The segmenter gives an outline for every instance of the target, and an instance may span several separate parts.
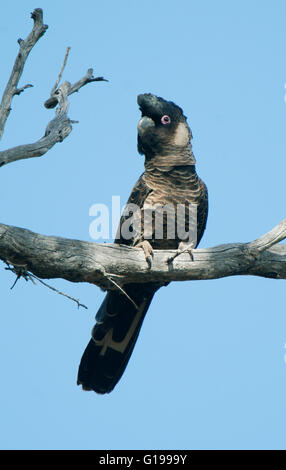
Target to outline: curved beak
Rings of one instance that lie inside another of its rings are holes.
[[[138,133],[141,137],[143,135],[147,128],[155,127],[155,123],[154,122],[150,117],[144,116],[140,119],[140,120],[137,127],[138,129]]]

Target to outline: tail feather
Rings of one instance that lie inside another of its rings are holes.
[[[126,367],[132,353],[144,319],[154,294],[159,287],[151,283],[140,287],[134,283],[123,287],[127,295],[116,291],[109,292],[106,296],[96,316],[97,322],[92,331],[92,337],[85,350],[80,363],[77,383],[82,385],[83,390],[93,390],[98,393],[109,393],[115,386],[120,379]]]

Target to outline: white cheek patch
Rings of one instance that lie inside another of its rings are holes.
[[[173,139],[174,144],[180,146],[184,146],[188,144],[189,142],[190,136],[188,128],[184,123],[179,123],[179,124],[176,131],[174,135],[174,141]]]

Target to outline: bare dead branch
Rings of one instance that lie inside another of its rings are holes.
[[[27,270],[27,266],[25,265],[9,265],[11,264],[4,262],[8,266],[4,269],[12,272],[16,275],[16,279],[11,287],[12,290],[14,288],[18,280],[21,278],[25,279],[27,281],[31,280],[30,281],[34,284],[36,285],[35,279],[43,285],[53,291],[60,295],[61,295],[71,300],[77,304],[78,308],[81,307],[88,309],[88,307],[83,304],[80,303],[79,300],[61,291],[46,283],[33,274],[28,272]]]
[[[18,42],[20,46],[11,74],[6,87],[4,91],[0,106],[0,139],[2,137],[7,119],[11,110],[11,106],[12,100],[15,94],[19,94],[19,89],[17,93],[17,85],[22,74],[25,63],[30,52],[37,42],[47,30],[48,26],[43,24],[43,10],[37,7],[31,14],[31,16],[34,21],[33,29],[26,39],[24,40],[19,39]],[[23,89],[28,87],[26,85]]]
[[[46,283],[33,274],[29,273],[29,277],[31,278],[31,281],[35,283],[33,280],[33,278],[35,279],[43,285],[53,291],[60,295],[61,295],[71,300],[77,304],[78,308],[81,307],[85,309],[88,309],[88,307],[80,302],[79,300],[61,291]]]
[[[71,122],[67,115],[68,107],[69,105],[67,97],[70,89],[70,85],[68,82],[64,82],[57,91],[58,101],[58,106],[56,110],[56,116],[53,120],[49,122],[44,135],[41,139],[31,144],[21,145],[0,152],[0,167],[5,164],[13,162],[22,159],[37,157],[39,157],[43,155],[58,142],[61,142],[68,136],[72,129]]]
[[[133,300],[121,286],[112,279],[112,276],[106,275],[110,282],[124,295],[125,295],[128,300],[133,304],[137,311],[139,310],[139,308],[135,302]]]
[[[79,80],[73,84],[72,84],[70,88],[69,95],[73,93],[78,92],[80,88],[81,88],[87,84],[92,82],[101,81],[107,81],[105,82],[109,81],[102,77],[94,77],[93,74],[93,70],[91,67],[84,76]],[[53,108],[57,105],[58,101],[58,98],[55,91],[53,95],[44,103],[45,107],[49,109]]]
[[[25,89],[33,87],[33,85],[31,84],[27,84],[23,86],[24,87],[18,88],[16,89],[14,93],[14,95],[20,95]]]
[[[60,71],[57,79],[56,82],[51,91],[51,96],[53,96],[56,92],[62,77],[63,72],[67,62],[68,56],[70,51],[70,47],[67,47],[63,63],[62,67]]]
[[[105,80],[101,77],[94,78],[92,74],[92,69],[89,69],[86,75],[72,86],[68,81],[59,86],[60,81],[67,61],[70,49],[68,46],[62,66],[55,84],[52,90],[50,99],[52,103],[51,107],[58,105],[56,112],[56,117],[48,123],[43,137],[31,144],[20,145],[0,152],[0,167],[6,164],[22,159],[37,157],[41,156],[48,152],[56,143],[61,142],[68,136],[72,129],[71,123],[77,123],[78,121],[70,120],[67,115],[69,104],[67,97],[89,82]],[[30,34],[26,40],[19,39],[20,50],[17,57],[9,80],[3,95],[2,101],[0,107],[0,137],[2,136],[6,121],[8,117],[13,96],[19,94],[33,85],[29,84],[17,89],[18,82],[23,70],[24,65],[30,51],[37,41],[45,32],[48,27],[43,24],[43,11],[40,9],[35,9],[32,15],[34,22],[34,26]]]
[[[110,279],[116,277],[116,285],[123,285],[129,282],[137,283],[155,281],[163,283],[173,281],[213,279],[236,275],[254,275],[269,278],[286,279],[286,245],[281,245],[272,246],[272,241],[286,237],[286,220],[265,235],[250,243],[239,243],[222,245],[210,248],[193,250],[193,262],[187,253],[176,257],[173,263],[168,264],[168,259],[176,250],[154,250],[154,256],[151,269],[147,266],[143,250],[114,244],[100,244],[56,237],[50,237],[38,234],[25,229],[0,224],[0,259],[9,264],[26,266],[28,271],[40,278],[61,278],[74,282],[86,282],[94,284],[106,289],[114,288]]]
[[[253,241],[248,244],[248,248],[250,251],[254,250],[254,254],[256,252],[261,253],[276,244],[285,239],[286,227],[286,219],[283,220],[283,221],[267,233],[259,238],[259,239]]]

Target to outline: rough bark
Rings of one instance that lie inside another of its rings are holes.
[[[11,105],[13,97],[28,87],[27,85],[21,89],[17,90],[18,83],[23,71],[25,63],[30,52],[37,42],[44,34],[49,26],[43,24],[43,12],[41,8],[37,8],[32,12],[31,16],[34,22],[33,28],[31,32],[25,40],[19,39],[18,40],[20,47],[9,79],[2,98],[0,106],[0,139],[2,137],[7,119],[11,110]]]
[[[49,123],[46,129],[43,137],[34,143],[31,144],[21,145],[0,152],[0,167],[5,164],[22,159],[42,156],[43,155],[58,142],[61,142],[68,136],[72,129],[71,125],[72,121],[67,117],[68,103],[67,97],[70,86],[69,82],[64,82],[59,88],[57,92],[58,94],[58,102],[59,104],[56,110],[56,117],[51,121]]]
[[[172,263],[168,263],[168,258],[175,252],[171,250],[155,250],[151,270],[146,262],[142,249],[113,244],[101,244],[57,237],[44,236],[24,229],[0,224],[0,259],[9,264],[32,273],[41,278],[62,278],[74,282],[88,282],[104,288],[116,287],[112,281],[119,285],[130,282],[160,281],[164,282],[190,280],[213,279],[236,275],[253,275],[278,279],[286,279],[286,245],[273,245],[286,237],[286,219],[271,231],[256,240],[249,243],[226,244],[210,248],[193,250],[193,260],[186,254],[181,254]]]

